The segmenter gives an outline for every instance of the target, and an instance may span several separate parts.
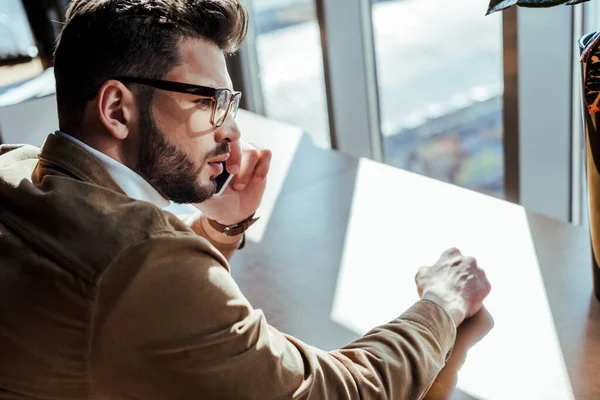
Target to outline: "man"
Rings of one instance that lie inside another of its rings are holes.
[[[395,320],[337,351],[325,352],[281,333],[269,325],[261,312],[252,308],[230,276],[228,259],[241,244],[263,195],[271,152],[241,144],[235,118],[240,94],[232,90],[223,55],[238,48],[246,32],[247,16],[239,0],[73,0],[54,55],[60,131],[49,136],[42,148],[2,146],[0,164],[0,399],[60,399],[416,399],[423,396],[443,366],[455,340],[456,326],[479,310],[491,287],[473,258],[463,257],[457,249],[446,251],[435,265],[419,269],[416,282],[423,299]],[[215,196],[215,177],[222,172],[221,161],[236,178],[221,196]],[[174,203],[196,204],[202,213],[185,219],[188,225],[171,213],[181,210]]]

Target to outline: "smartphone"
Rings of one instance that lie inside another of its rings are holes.
[[[234,175],[231,174],[227,171],[225,162],[222,162],[223,167],[223,171],[220,175],[215,178],[216,186],[216,191],[215,195],[217,196],[222,194],[228,186]]]

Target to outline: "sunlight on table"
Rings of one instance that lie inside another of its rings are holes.
[[[485,270],[492,284],[492,292],[484,304],[495,322],[491,331],[470,349],[458,376],[458,388],[478,399],[562,399],[574,399],[572,389],[553,320],[525,212],[522,207],[366,160],[361,160],[356,180],[353,201],[332,312],[333,320],[362,335],[375,326],[390,321],[418,300],[414,279],[418,267],[435,263],[440,254],[449,247],[457,247],[466,255],[473,255]],[[496,200],[495,215],[485,213]],[[402,186],[394,186],[393,182],[402,182]]]

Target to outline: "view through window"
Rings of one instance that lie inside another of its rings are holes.
[[[0,3],[0,57],[5,58],[18,56],[20,54],[35,55],[36,51],[27,18],[22,6],[21,0],[2,0]]]
[[[314,0],[252,0],[254,23],[257,33],[256,41],[262,89],[267,116],[302,127],[310,135],[317,146],[328,148],[330,144],[329,124],[327,110],[320,32],[317,20]]]
[[[503,79],[502,62],[502,13],[485,16],[487,3],[474,2],[470,0],[408,0],[374,1],[372,10],[380,102],[381,125],[386,163],[390,164],[444,181],[500,197],[504,195],[504,181],[502,111]]]

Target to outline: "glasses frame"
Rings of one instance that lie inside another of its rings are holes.
[[[211,123],[214,129],[218,128],[222,126],[234,105],[236,103],[239,110],[239,102],[241,98],[242,92],[238,91],[234,91],[227,88],[215,88],[172,81],[137,77],[124,76],[112,78],[123,83],[135,83],[150,86],[162,90],[195,95],[210,98],[213,100],[211,116]],[[229,92],[229,102],[223,116],[217,122],[215,119],[217,104],[217,98],[224,92]],[[233,114],[234,120],[237,115],[237,108]]]

